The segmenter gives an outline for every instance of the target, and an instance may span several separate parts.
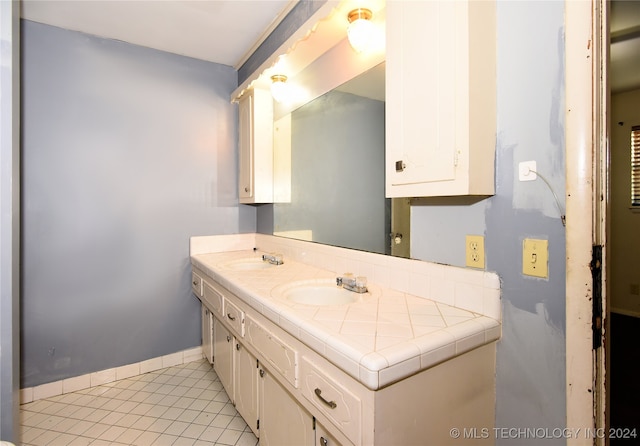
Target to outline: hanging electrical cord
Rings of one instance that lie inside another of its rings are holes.
[[[556,205],[560,214],[562,225],[566,227],[566,216],[563,210],[557,195],[553,189],[551,185],[547,179],[538,172],[530,168],[529,169],[529,173],[533,173],[542,179],[552,193],[555,199]]]

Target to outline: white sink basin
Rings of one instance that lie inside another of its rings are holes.
[[[307,283],[294,286],[282,292],[284,298],[289,301],[301,304],[317,306],[340,305],[350,304],[359,300],[360,294],[343,289],[329,282],[323,282],[319,283]]]
[[[226,268],[234,270],[259,270],[268,269],[276,266],[257,257],[250,257],[252,258],[247,258],[231,261],[222,265]]]

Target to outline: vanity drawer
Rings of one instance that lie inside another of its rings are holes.
[[[265,358],[267,363],[271,366],[270,369],[292,385],[297,388],[298,386],[298,352],[282,341],[251,318],[251,316],[247,316],[245,337],[254,348]]]
[[[224,319],[230,326],[240,337],[244,337],[244,320],[245,316],[244,312],[237,306],[232,302],[227,299],[224,299]]]
[[[356,444],[361,444],[362,404],[360,398],[348,391],[346,387],[340,383],[340,377],[329,375],[318,367],[307,358],[303,356],[301,371],[301,382],[302,394],[319,410],[338,426],[348,438]]]
[[[220,291],[217,290],[215,286],[210,284],[206,281],[203,281],[202,289],[203,291],[203,300],[206,305],[211,311],[220,315],[223,315],[223,296]]]
[[[203,297],[202,296],[202,285],[203,281],[201,277],[196,273],[192,271],[192,276],[191,285],[193,293],[199,298]]]

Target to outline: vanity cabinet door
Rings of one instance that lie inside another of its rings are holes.
[[[440,2],[422,0],[407,2],[386,2],[386,197],[416,197],[494,194],[494,167],[496,132],[496,67],[495,1],[490,0],[479,2],[471,0]]]
[[[203,353],[210,364],[213,364],[214,359],[213,350],[213,317],[211,313],[205,305],[201,305],[202,325],[202,345]]]
[[[237,410],[257,437],[258,435],[258,363],[256,358],[241,343],[236,340],[235,345],[234,396],[235,394],[235,405]]]
[[[338,442],[320,422],[316,422],[316,432],[315,436],[316,440],[315,446],[341,446],[341,443]]]
[[[214,316],[213,320],[214,358],[215,356],[214,369],[219,378],[231,401],[234,401],[233,374],[233,351],[234,339],[229,330]]]
[[[273,100],[269,91],[257,88],[246,91],[239,101],[239,197],[240,203],[268,203],[273,202]]]
[[[277,381],[268,370],[261,367],[259,384],[260,426],[260,446],[309,446],[314,445],[315,436],[313,416],[302,407]]]

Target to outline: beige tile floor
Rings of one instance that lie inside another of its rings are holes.
[[[70,446],[135,445],[144,446],[167,445],[215,445],[256,446],[258,441],[232,404],[213,369],[204,359],[95,387],[32,402],[21,406],[21,446]]]

